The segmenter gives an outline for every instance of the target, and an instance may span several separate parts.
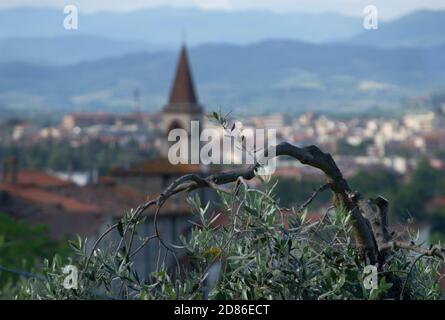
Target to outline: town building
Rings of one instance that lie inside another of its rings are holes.
[[[104,213],[95,203],[91,203],[74,197],[63,195],[64,192],[70,192],[75,193],[82,189],[71,183],[63,180],[43,171],[29,170],[19,170],[18,164],[16,158],[11,158],[3,161],[2,165],[0,183],[0,203],[1,213],[9,214],[18,219],[22,219],[33,224],[42,224],[48,227],[49,234],[52,238],[61,239],[68,235],[78,234],[84,237],[94,236],[98,228],[106,221]]]
[[[150,198],[156,197],[170,184],[179,177],[191,173],[205,176],[212,172],[211,168],[197,164],[172,164],[168,159],[168,151],[172,142],[167,140],[171,129],[184,129],[191,140],[191,121],[197,121],[203,128],[204,110],[199,103],[193,80],[186,47],[182,46],[168,103],[163,107],[161,123],[162,132],[159,138],[160,146],[159,156],[154,159],[134,163],[125,168],[114,168],[110,170],[109,177],[116,185],[124,186],[137,192],[146,194]],[[185,195],[177,195],[168,200],[168,207],[163,210],[157,220],[159,231],[164,241],[174,245],[181,245],[180,237],[188,232],[191,227],[190,221],[193,217],[186,202]],[[159,247],[159,242],[155,241],[135,256],[136,267],[143,275],[155,270],[158,255],[161,249],[161,256],[165,255],[165,248]],[[155,234],[153,215],[149,217],[139,231],[140,236],[150,236]],[[198,190],[202,203],[206,203],[215,199],[215,193],[210,190]],[[169,255],[166,260],[167,268],[175,263],[173,256]]]

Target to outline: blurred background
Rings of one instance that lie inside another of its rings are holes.
[[[221,0],[134,0],[122,1],[98,0],[82,1],[42,0],[37,4],[30,0],[0,0],[0,267],[31,271],[36,262],[55,253],[66,251],[65,240],[79,234],[93,239],[103,227],[150,196],[155,196],[175,177],[190,172],[207,173],[201,166],[172,166],[162,157],[166,131],[185,119],[200,118],[206,127],[213,126],[204,114],[221,110],[248,127],[277,129],[278,140],[302,145],[315,144],[332,154],[354,189],[366,196],[382,195],[390,201],[390,218],[394,229],[401,230],[409,226],[426,245],[445,238],[445,1],[376,0],[372,3],[378,11],[378,29],[364,28],[366,1],[338,0],[323,1]],[[323,175],[287,159],[279,162],[275,178],[279,180],[276,192],[283,206],[300,205],[323,181]],[[173,242],[186,230],[188,210],[181,199],[168,208],[163,228]],[[329,205],[329,194],[324,194],[310,205],[310,213],[316,220]],[[0,286],[12,286],[17,279],[13,274],[0,271]],[[67,20],[75,16],[76,28],[67,28]]]

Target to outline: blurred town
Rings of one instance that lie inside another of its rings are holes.
[[[170,96],[165,107],[158,113],[144,112],[136,90],[134,95],[137,112],[118,114],[102,112],[82,112],[65,114],[57,125],[45,126],[28,119],[15,118],[2,120],[0,134],[1,161],[0,204],[2,211],[35,224],[46,224],[52,237],[57,239],[69,235],[78,234],[94,239],[105,226],[145,200],[156,196],[175,178],[187,173],[208,174],[209,169],[199,165],[171,165],[165,157],[166,135],[171,128],[188,128],[192,119],[201,121],[203,128],[216,126],[206,114],[215,111],[204,109],[199,103],[186,50],[184,45],[180,54]],[[332,154],[343,173],[361,193],[374,195],[382,193],[398,203],[391,215],[395,228],[402,228],[407,220],[416,218],[415,227],[419,230],[422,241],[429,243],[434,230],[435,238],[442,236],[442,221],[437,218],[445,204],[445,193],[442,179],[434,182],[434,178],[443,179],[445,171],[445,101],[439,101],[428,111],[414,112],[395,118],[372,116],[331,117],[320,113],[310,112],[297,115],[273,114],[232,117],[243,123],[244,128],[276,129],[278,141],[285,141],[302,146],[313,144]],[[274,177],[278,179],[277,195],[285,206],[299,205],[323,179],[321,173],[292,160],[280,160]],[[161,230],[171,243],[178,243],[180,235],[190,228],[188,221],[190,212],[182,198],[164,207]],[[317,219],[329,205],[329,195],[325,195],[309,209],[311,217]],[[413,99],[412,104],[427,105],[429,97]],[[148,257],[158,249],[151,247],[140,261],[152,261]],[[202,198],[212,201],[213,195],[203,193]],[[153,227],[147,223],[145,233],[149,235]],[[399,193],[401,184],[407,192]],[[211,170],[225,170],[224,166]]]
[[[427,157],[435,168],[443,168],[443,161],[445,154],[445,101],[434,111],[409,114],[397,119],[379,118],[365,118],[353,117],[349,119],[330,118],[325,115],[311,112],[291,117],[281,113],[245,118],[240,117],[235,119],[242,122],[244,128],[265,128],[277,130],[278,141],[286,141],[303,146],[314,144],[335,155],[340,167],[347,176],[352,176],[361,168],[384,167],[404,175],[409,175],[414,170],[419,159]],[[44,127],[29,120],[11,119],[3,123],[0,137],[1,147],[27,148],[44,143],[65,144],[74,149],[96,142],[110,146],[128,147],[135,144],[138,150],[147,154],[153,154],[160,150],[162,142],[162,112],[152,113],[135,112],[127,114],[116,114],[103,112],[66,114],[58,125],[51,127]],[[65,171],[53,173],[81,185],[87,184],[91,178],[91,173],[70,172],[67,167]],[[279,165],[295,169],[291,175],[300,178],[305,177],[305,172],[298,163],[281,163]],[[204,127],[216,126],[210,119],[204,118]]]

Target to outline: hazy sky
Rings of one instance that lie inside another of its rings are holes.
[[[78,6],[79,10],[84,12],[133,10],[157,6],[167,5],[179,7],[197,7],[203,9],[220,9],[231,10],[254,9],[262,9],[271,10],[279,12],[294,11],[307,12],[323,12],[327,11],[359,16],[362,15],[363,8],[368,5],[375,5],[379,10],[379,15],[383,18],[393,18],[418,9],[445,9],[445,0],[0,0],[0,8],[23,6],[43,6],[62,7],[67,4],[74,4]]]

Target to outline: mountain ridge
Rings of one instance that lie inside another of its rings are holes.
[[[63,35],[69,32],[129,40],[135,40],[154,43],[179,43],[183,32],[188,32],[187,42],[193,45],[209,42],[223,42],[228,41],[239,44],[259,41],[268,38],[283,37],[318,42],[339,39],[346,39],[359,32],[361,27],[361,19],[332,13],[315,14],[297,13],[278,14],[266,11],[206,11],[192,8],[166,8],[162,7],[121,13],[107,12],[85,14],[79,13],[79,28],[75,31],[67,31],[63,29],[63,11],[54,9],[21,7],[20,8],[0,10],[0,38],[25,36],[40,37]]]
[[[382,23],[377,30],[370,30],[364,31],[348,40],[348,43],[354,44],[392,48],[397,47],[430,47],[445,44],[445,10],[440,11],[426,10],[419,10],[395,20]]]
[[[401,97],[428,92],[445,87],[445,46],[430,48],[384,48],[357,46],[349,44],[313,44],[297,41],[268,40],[249,45],[217,44],[202,45],[189,48],[189,55],[200,100],[211,109],[222,105],[229,108],[281,109],[299,109],[354,108],[362,110],[378,105],[393,107],[399,104]],[[148,110],[156,110],[166,102],[176,64],[177,52],[164,51],[131,53],[121,56],[63,66],[43,66],[20,63],[0,63],[0,104],[14,103],[14,93],[20,92],[31,101],[43,101],[41,105],[60,106],[71,109],[86,108],[124,109],[132,107],[132,93],[136,88],[140,90],[142,102]]]

